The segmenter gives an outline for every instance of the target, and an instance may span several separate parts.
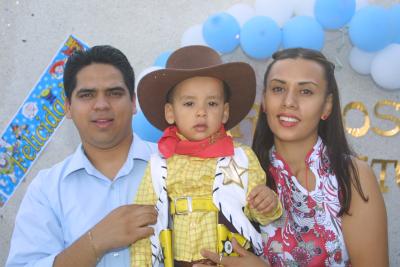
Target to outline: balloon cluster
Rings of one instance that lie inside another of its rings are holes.
[[[181,46],[194,45],[206,45],[223,54],[230,53],[240,46],[245,54],[254,59],[263,60],[270,58],[273,53],[281,48],[301,47],[319,50],[323,48],[325,40],[325,31],[348,29],[348,34],[353,47],[349,56],[350,65],[358,73],[371,76],[378,85],[387,90],[400,90],[400,4],[395,5],[388,9],[374,5],[369,5],[368,0],[256,0],[254,7],[243,3],[236,4],[224,12],[213,14],[202,24],[192,26],[183,33],[181,40]],[[161,54],[155,61],[152,67],[145,69],[140,76],[144,75],[153,70],[164,67],[170,53],[172,52],[168,51]],[[161,136],[157,129],[146,121],[146,127],[140,124],[139,131],[146,131],[148,137],[149,127],[153,141]],[[144,116],[140,120],[146,120]]]

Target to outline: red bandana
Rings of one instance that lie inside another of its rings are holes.
[[[221,126],[220,130],[216,133],[209,137],[205,139],[198,141],[181,140],[176,126],[171,126],[166,128],[161,138],[158,142],[158,148],[160,152],[165,158],[169,158],[175,154],[184,155],[202,158],[212,158],[219,157],[230,156],[234,154],[234,147],[232,137],[228,136],[223,126]]]

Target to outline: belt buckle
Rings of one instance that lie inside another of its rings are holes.
[[[188,196],[184,196],[182,197],[178,197],[174,199],[175,211],[176,215],[185,215],[192,212],[193,211],[192,206],[192,197]],[[186,200],[187,202],[187,207],[186,211],[181,211],[183,212],[178,211],[177,204],[178,200],[179,201],[182,200]]]

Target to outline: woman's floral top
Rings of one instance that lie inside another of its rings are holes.
[[[305,189],[292,174],[289,167],[277,153],[274,147],[270,151],[271,164],[269,169],[275,180],[278,194],[283,205],[283,214],[281,218],[262,228],[265,238],[264,255],[269,261],[272,266],[350,266],[350,261],[344,241],[341,224],[341,218],[337,216],[341,207],[339,201],[339,189],[337,179],[331,168],[326,147],[319,137],[317,142],[307,156],[305,162],[315,177],[315,189],[310,192]]]

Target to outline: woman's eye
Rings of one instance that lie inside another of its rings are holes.
[[[272,89],[272,92],[277,93],[282,92],[284,89],[282,87],[276,86],[277,87],[272,87],[271,91]]]
[[[301,89],[300,93],[301,91],[301,94],[305,95],[309,95],[313,94],[313,91],[309,89]]]

